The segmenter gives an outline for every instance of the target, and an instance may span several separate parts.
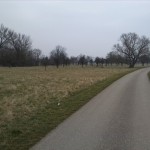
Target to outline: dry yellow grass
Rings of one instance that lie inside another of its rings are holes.
[[[90,67],[84,68],[76,67],[72,67],[56,69],[55,67],[49,67],[46,72],[42,67],[36,67],[32,68],[0,68],[0,120],[3,120],[3,122],[0,122],[0,125],[6,121],[10,121],[17,116],[18,108],[24,116],[28,117],[28,114],[36,112],[39,107],[43,107],[54,100],[60,102],[62,98],[67,96],[71,93],[86,87],[97,82],[105,79],[112,75],[127,71],[129,68],[124,69],[118,68],[112,68],[107,69],[105,68],[101,69],[101,68]]]
[[[44,109],[48,106],[50,107],[55,102],[62,104],[65,97],[66,97],[77,91],[79,91],[97,82],[108,78],[111,76],[126,72],[130,70],[127,68],[106,68],[88,67],[82,68],[77,66],[75,67],[69,67],[56,69],[55,67],[48,67],[46,72],[43,67],[34,67],[18,68],[20,67],[12,68],[0,68],[0,135],[1,133],[5,134],[5,130],[7,132],[8,128],[8,124],[15,123],[20,120],[28,120],[38,112]],[[5,145],[5,140],[0,140],[0,144]]]

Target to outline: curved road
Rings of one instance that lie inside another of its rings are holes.
[[[134,72],[127,75],[115,82],[95,97],[88,103],[70,117],[49,134],[37,144],[30,150],[150,150],[150,81],[148,80],[147,73],[150,69],[146,68]]]

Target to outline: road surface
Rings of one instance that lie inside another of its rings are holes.
[[[70,117],[65,121],[33,147],[32,146],[31,150],[150,150],[150,81],[148,80],[147,73],[150,69],[150,68],[145,68],[134,72],[127,75],[115,82],[95,97],[88,103]]]

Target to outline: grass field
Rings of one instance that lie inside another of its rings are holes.
[[[48,132],[57,126],[61,122],[80,107],[86,103],[90,99],[114,81],[124,75],[136,69],[120,68],[107,68],[87,67],[83,68],[79,67],[69,67],[56,69],[55,67],[48,67],[46,72],[43,67],[35,67],[21,68],[0,68],[0,150],[26,150],[38,141]]]

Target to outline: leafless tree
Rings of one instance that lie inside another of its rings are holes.
[[[58,46],[57,45],[55,49],[51,51],[50,55],[50,59],[53,61],[57,68],[58,68],[60,64],[64,64],[63,65],[65,64],[65,60],[67,57],[67,53],[64,51],[67,50],[63,47],[59,45]]]
[[[9,43],[11,39],[12,35],[13,37],[14,32],[6,27],[2,24],[1,23],[0,30],[0,48],[2,48],[6,47]]]
[[[143,67],[146,62],[148,65],[149,61],[149,55],[143,55],[140,57],[140,61],[142,64]]]
[[[95,60],[95,62],[97,66],[97,68],[100,62],[100,58],[98,57],[96,57]]]
[[[31,49],[32,41],[31,43],[30,37],[23,34],[19,34],[15,33],[11,38],[11,44],[14,49],[15,49],[16,53],[17,66],[18,65],[23,65],[25,61],[25,57],[28,50],[29,51]]]
[[[38,65],[39,67],[40,63],[39,65],[40,61],[40,56],[42,53],[43,52],[39,49],[33,49],[32,52],[35,64],[36,65]]]
[[[132,68],[134,67],[139,58],[143,55],[147,55],[149,51],[150,41],[147,37],[144,36],[140,37],[135,33],[130,33],[126,34],[122,34],[120,38],[120,43],[119,43],[115,45],[114,44],[114,49],[121,53],[123,53],[127,58],[129,62],[129,67]]]
[[[82,67],[86,64],[87,60],[86,62],[86,56],[81,54],[78,56],[78,63],[83,66],[81,67],[84,68]]]
[[[49,63],[49,60],[47,56],[42,56],[41,59],[41,63],[45,68],[45,72]]]
[[[105,59],[104,58],[100,58],[100,62],[102,69],[104,64],[105,63]]]
[[[108,53],[106,57],[107,61],[107,63],[110,63],[112,67],[112,64],[116,64],[117,65],[121,64],[122,67],[125,62],[126,64],[125,57],[122,53],[121,53],[117,51],[112,51]]]
[[[85,65],[89,65],[89,63],[92,67],[93,66],[93,62],[94,62],[92,57],[90,56],[86,56],[86,60],[87,64]]]
[[[27,36],[23,34],[16,33],[16,32],[6,27],[2,24],[0,26],[0,65],[5,66],[23,66],[39,65],[39,57],[41,53],[41,51],[37,49],[32,50],[31,47],[32,43],[29,36]]]
[[[78,58],[74,56],[71,56],[70,59],[70,63],[73,65],[77,65],[78,63]]]

